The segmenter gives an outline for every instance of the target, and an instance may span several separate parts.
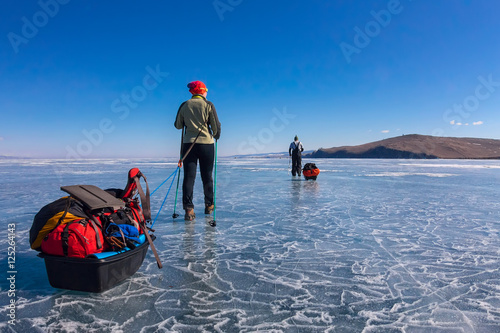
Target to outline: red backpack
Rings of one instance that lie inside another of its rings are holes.
[[[52,255],[73,257],[84,258],[90,254],[103,252],[106,248],[106,244],[102,233],[101,226],[92,220],[86,219],[83,219],[59,225],[42,240],[41,248],[42,252]]]

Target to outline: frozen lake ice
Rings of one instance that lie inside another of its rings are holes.
[[[198,175],[195,186],[195,222],[172,218],[176,183],[155,225],[156,246],[164,266],[160,271],[150,250],[139,272],[116,287],[99,295],[56,289],[49,285],[43,261],[29,248],[28,233],[34,216],[42,206],[62,196],[59,186],[88,183],[104,188],[125,187],[128,169],[139,166],[148,179],[151,189],[156,188],[176,167],[175,160],[0,160],[2,183],[0,190],[2,264],[7,272],[7,224],[14,223],[16,230],[16,325],[7,325],[8,283],[4,277],[1,282],[2,319],[0,326],[2,332],[399,332],[500,332],[500,277],[499,266],[500,244],[500,161],[436,160],[305,159],[302,163],[313,162],[322,170],[316,182],[290,176],[288,159],[240,159],[220,158],[218,166],[217,193],[217,227],[210,227],[203,213],[201,180]],[[153,217],[158,210],[168,188],[168,182],[152,196]]]

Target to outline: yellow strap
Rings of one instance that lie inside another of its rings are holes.
[[[38,234],[36,239],[31,246],[32,249],[36,249],[40,247],[43,239],[49,233],[56,227],[57,223],[61,217],[64,213],[64,210],[56,214],[50,218],[47,222],[41,229]],[[71,222],[75,220],[81,220],[83,217],[76,216],[68,212],[64,218],[61,222],[61,225]]]

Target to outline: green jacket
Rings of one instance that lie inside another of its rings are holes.
[[[204,97],[200,95],[193,95],[193,97],[180,105],[174,125],[177,129],[181,129],[185,128],[183,143],[193,143],[199,132],[200,134],[195,143],[208,144],[214,143],[213,138],[219,139],[221,130],[221,126],[214,105]]]

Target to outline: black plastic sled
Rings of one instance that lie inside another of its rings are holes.
[[[156,238],[145,224],[151,219],[149,189],[146,179],[138,168],[132,168],[129,172],[126,190],[114,189],[103,190],[93,185],[80,185],[64,186],[60,189],[71,195],[46,206],[36,215],[30,233],[30,244],[33,249],[42,252],[37,255],[44,260],[48,278],[50,285],[55,288],[98,293],[111,289],[137,272],[144,261],[149,246],[153,251],[159,268],[163,268],[153,242]],[[145,195],[140,183],[141,176],[146,183],[146,193]],[[76,202],[79,209],[71,209]],[[81,228],[69,228],[76,225]]]
[[[129,250],[103,258],[73,258],[49,255],[40,252],[38,256],[44,259],[49,282],[52,287],[56,288],[99,293],[110,289],[134,274],[135,274],[142,264],[147,252],[149,245],[147,240],[134,249]],[[153,241],[155,236],[151,235]]]

